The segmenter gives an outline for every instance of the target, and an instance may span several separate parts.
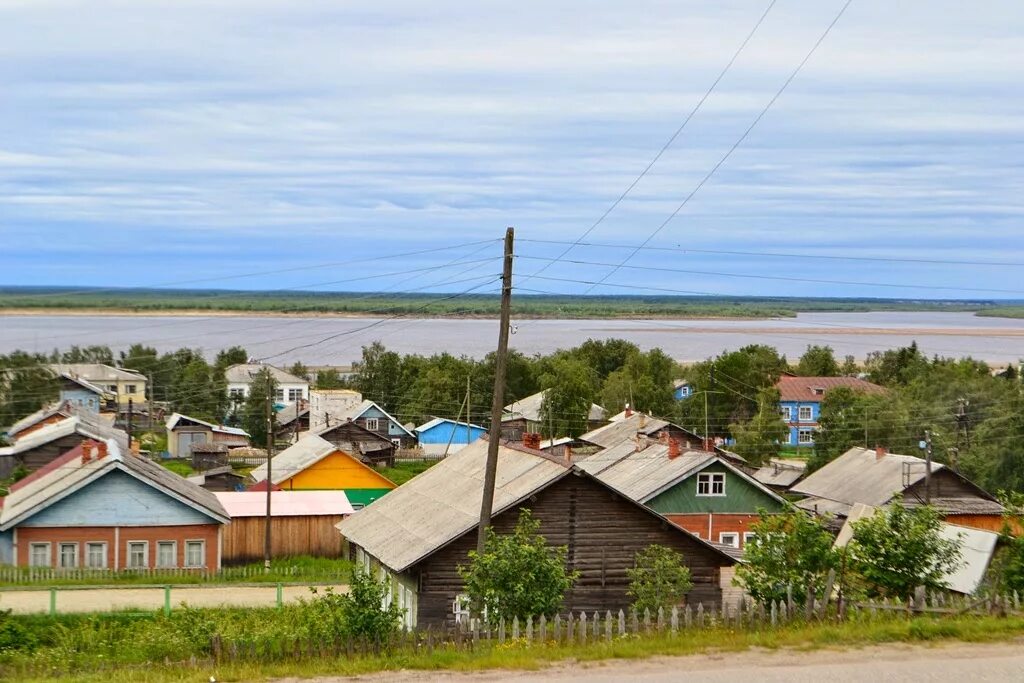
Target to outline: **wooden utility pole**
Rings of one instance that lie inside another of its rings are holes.
[[[925,430],[925,452],[926,458],[925,481],[925,501],[926,505],[931,505],[931,488],[930,484],[931,480],[932,462],[933,451],[932,444],[931,434],[930,430]]]
[[[129,396],[128,403],[127,421],[126,428],[127,426],[128,446],[129,451],[131,453],[132,435],[133,400]]]
[[[484,549],[487,529],[489,525],[492,512],[501,428],[501,420],[505,390],[512,284],[514,228],[508,227],[505,234],[498,347],[496,351],[494,385],[493,389],[488,448],[479,522],[477,550],[481,553]]]
[[[266,409],[266,424],[267,428],[266,443],[267,460],[266,485],[266,505],[264,551],[264,564],[265,572],[269,573],[271,566],[272,535],[271,530],[271,494],[273,486],[272,481],[272,464],[274,437],[273,430],[273,409],[272,405],[273,397],[273,385],[268,376],[267,386]]]

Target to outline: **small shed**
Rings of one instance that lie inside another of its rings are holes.
[[[484,427],[470,423],[435,417],[431,420],[413,429],[417,436],[420,447],[426,455],[438,456],[454,453],[483,436],[487,431]]]
[[[191,450],[191,465],[194,471],[204,471],[216,468],[221,468],[229,464],[228,459],[229,450],[225,444],[213,443],[207,444],[193,444]]]
[[[340,557],[343,553],[344,542],[334,526],[354,511],[343,491],[271,491],[271,557],[306,555],[318,557]],[[218,492],[217,497],[231,518],[231,524],[225,528],[223,537],[224,563],[237,564],[257,561],[264,557],[264,548],[267,496],[266,491]]]
[[[234,471],[230,465],[208,469],[187,478],[187,480],[207,490],[216,492],[239,491],[243,490],[245,485],[245,476]]]
[[[215,424],[201,419],[178,413],[174,413],[168,419],[166,423],[168,451],[173,458],[186,458],[190,456],[193,446],[201,444],[223,444],[229,448],[246,447],[250,446],[250,437],[244,429]]]

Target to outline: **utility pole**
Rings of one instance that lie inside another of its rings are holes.
[[[131,447],[132,443],[132,428],[133,406],[133,399],[129,396],[128,402],[127,425],[128,447],[130,452],[132,449]]]
[[[264,545],[264,564],[265,572],[269,573],[271,568],[271,551],[272,547],[271,520],[271,494],[273,486],[272,481],[272,464],[274,439],[273,428],[273,407],[272,382],[268,381],[267,386],[266,409],[266,424],[267,428],[266,443],[267,460],[265,532]]]
[[[926,505],[931,505],[931,488],[930,484],[931,478],[931,471],[933,451],[932,445],[931,430],[925,430],[925,450],[926,458],[925,481],[925,501]]]
[[[709,420],[708,416],[709,410],[709,403],[714,404],[706,392],[705,399],[705,439],[711,439],[711,435],[709,429]],[[713,392],[716,386],[715,369],[714,365],[712,363],[709,374],[710,384],[709,393]]]
[[[514,228],[508,227],[505,234],[498,344],[495,361],[495,374],[492,401],[488,448],[479,522],[477,550],[481,554],[484,549],[486,534],[492,512],[501,428],[501,420],[505,388],[512,286]]]
[[[467,375],[466,404],[466,416],[467,426],[466,430],[467,434],[467,445],[471,442],[471,427],[472,423],[471,416],[471,375],[469,372]]]

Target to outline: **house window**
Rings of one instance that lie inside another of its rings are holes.
[[[107,567],[107,544],[100,542],[91,542],[86,544],[86,567],[93,569],[102,569]]]
[[[199,540],[193,540],[191,541],[186,541],[185,552],[185,567],[201,567],[205,566],[205,541]]]
[[[275,400],[279,402],[285,401],[284,400],[284,390],[280,388],[278,388],[275,392]]]
[[[699,473],[697,480],[697,496],[725,496],[725,473]]]
[[[229,390],[229,397],[234,400],[241,400],[245,398],[245,390],[241,388],[233,388]]]
[[[783,406],[781,409],[781,415],[783,420],[788,422],[792,420],[792,406]]]
[[[813,412],[811,406],[799,406],[799,421],[811,421],[813,418]]]
[[[128,568],[135,569],[148,568],[148,541],[129,541],[127,545],[128,555]]]
[[[302,399],[302,389],[293,388],[288,390],[288,400],[293,403]]]
[[[67,569],[76,568],[78,564],[78,543],[59,543],[59,566],[63,569]]]
[[[136,393],[136,385],[135,385],[130,384],[125,386],[125,392],[129,394],[133,394]]]
[[[813,444],[813,438],[814,430],[810,429],[798,429],[798,444]]]
[[[743,532],[743,543],[744,547],[757,535],[753,532],[748,532]]]
[[[51,566],[51,543],[31,543],[30,550],[29,565],[35,567],[47,567]]]
[[[379,418],[366,418],[365,423],[365,428],[370,431],[377,431],[379,428]]]
[[[118,386],[115,384],[111,385],[108,385],[107,387],[109,391],[114,393],[118,393]]]
[[[157,547],[157,567],[166,568],[172,568],[177,566],[177,551],[176,542],[172,541],[159,541]]]
[[[735,532],[723,532],[719,534],[719,543],[723,545],[739,548],[739,534]]]
[[[392,444],[397,448],[401,448],[402,443],[400,438],[394,438],[392,439],[391,440]]]

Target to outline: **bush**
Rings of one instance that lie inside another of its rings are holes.
[[[371,575],[356,567],[352,572],[348,594],[337,596],[329,587],[323,598],[323,610],[330,610],[340,608],[340,622],[334,622],[340,625],[341,633],[351,637],[382,641],[399,629],[404,611],[390,600],[385,601],[391,589],[389,583],[375,581]]]
[[[566,568],[567,546],[549,547],[543,536],[539,535],[540,522],[533,519],[530,510],[523,508],[513,534],[501,535],[488,528],[484,551],[481,555],[476,550],[469,552],[470,566],[457,568],[465,583],[473,611],[477,614],[486,614],[490,621],[495,622],[503,618],[510,622],[515,616],[524,619],[529,616],[552,616],[560,607],[565,593],[578,577],[578,572],[568,572]]]
[[[646,610],[655,615],[660,607],[667,610],[680,604],[688,591],[692,588],[692,583],[689,568],[683,564],[683,557],[679,552],[664,546],[653,544],[637,553],[635,567],[627,570],[630,581],[627,595],[633,599],[633,607],[640,615]]]

